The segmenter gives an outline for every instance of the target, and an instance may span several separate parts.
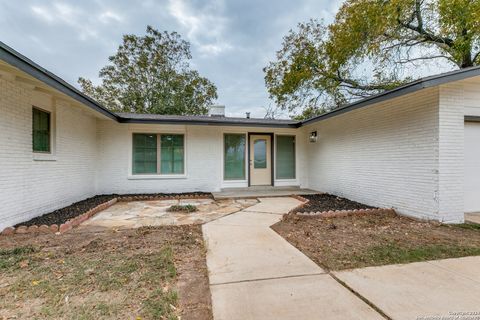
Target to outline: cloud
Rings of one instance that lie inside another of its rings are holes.
[[[97,21],[103,24],[118,23],[123,21],[123,17],[111,10],[106,10],[98,15],[92,15],[91,11],[78,6],[70,5],[66,3],[54,2],[54,3],[43,5],[31,5],[31,11],[34,15],[36,17],[51,25],[63,25],[74,29],[79,39],[84,41],[101,38],[98,31]]]
[[[107,10],[99,15],[99,19],[102,23],[107,24],[108,24],[111,22],[121,22],[123,21],[123,17],[118,14],[114,12],[110,11]]]
[[[224,38],[225,29],[228,19],[222,13],[224,6],[223,1],[217,0],[207,2],[202,4],[202,7],[198,8],[193,7],[191,3],[188,3],[184,0],[169,0],[168,5],[168,12],[176,19],[186,32],[187,39],[198,49],[201,54],[208,55],[217,55],[233,48],[231,44]]]

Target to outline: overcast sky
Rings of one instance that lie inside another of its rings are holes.
[[[280,49],[283,36],[299,22],[314,18],[324,19],[327,23],[332,21],[341,1],[317,0],[164,0],[121,1],[111,0],[55,1],[24,0],[20,1],[0,0],[0,40],[77,87],[78,76],[89,78],[98,83],[98,72],[107,62],[107,57],[115,53],[124,33],[143,35],[148,24],[160,30],[176,31],[192,44],[192,67],[215,83],[218,89],[218,104],[226,104],[228,116],[243,116],[247,110],[255,116],[264,117],[264,108],[271,103],[265,88],[262,69],[274,57],[276,50]]]

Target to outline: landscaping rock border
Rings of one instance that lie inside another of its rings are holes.
[[[343,210],[330,211],[316,212],[296,212],[297,215],[302,216],[319,216],[329,218],[340,217],[344,217],[352,215],[378,214],[384,214],[391,213],[396,214],[395,210],[390,208],[391,209],[385,208],[372,208],[370,209],[365,209]]]
[[[300,195],[292,195],[291,197],[296,199],[302,202],[302,203],[289,211],[289,215],[291,213],[295,213],[295,212],[308,204],[310,200],[309,200],[305,198]]]
[[[296,212],[300,209],[308,204],[310,200],[299,195],[293,195],[292,197],[302,202],[301,204],[289,211],[289,214],[295,214],[301,216],[319,216],[329,218],[340,217],[344,217],[352,215],[378,214],[384,214],[391,213],[396,214],[395,210],[390,208],[368,208],[364,209],[342,210],[335,210],[311,212]]]
[[[1,234],[5,236],[16,234],[21,234],[60,233],[64,233],[70,230],[85,221],[99,212],[104,210],[116,203],[119,199],[114,198],[97,206],[89,210],[88,211],[73,218],[60,225],[55,224],[49,225],[43,225],[20,226],[16,228],[12,227],[8,227],[3,230]]]
[[[211,199],[212,195],[201,193],[193,193],[191,194],[159,195],[152,194],[130,195],[116,195],[111,199],[59,225],[55,224],[49,225],[31,225],[29,226],[21,225],[17,227],[8,227],[3,230],[0,235],[7,236],[15,234],[42,234],[49,233],[62,234],[76,227],[96,214],[110,207],[118,202],[144,201],[167,200],[194,199]]]

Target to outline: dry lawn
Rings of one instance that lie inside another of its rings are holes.
[[[63,235],[42,235],[35,237],[20,235],[9,237],[0,237],[0,319],[178,319],[212,319],[211,306],[205,257],[205,250],[200,226],[173,226],[167,227],[145,228],[95,233],[75,230]]]
[[[438,223],[419,221],[393,214],[381,214],[353,215],[345,217],[329,218],[324,218],[317,216],[298,216],[294,214],[288,214],[282,221],[271,227],[278,233],[322,267],[328,270],[338,270],[380,265],[402,263],[476,255],[480,255],[480,226],[471,224],[455,225],[443,225]]]

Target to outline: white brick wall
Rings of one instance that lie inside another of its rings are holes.
[[[458,207],[448,208],[446,203],[439,212],[438,197],[444,196],[443,190],[438,191],[438,143],[439,121],[438,110],[439,92],[438,88],[432,88],[357,110],[310,125],[303,129],[307,132],[318,130],[318,142],[309,146],[308,158],[309,186],[314,189],[342,196],[374,206],[392,207],[402,214],[438,220],[455,219]],[[449,208],[453,210],[453,216],[447,214]],[[442,121],[447,122],[446,116],[442,116]]]
[[[480,116],[480,78],[478,77],[459,82],[463,85],[464,97],[464,105],[465,115],[474,116]]]
[[[463,202],[464,114],[474,115],[480,108],[479,80],[465,81],[428,89],[344,114],[298,129],[279,129],[235,127],[120,124],[113,121],[96,119],[84,109],[23,86],[16,82],[0,78],[0,204],[0,229],[45,213],[96,194],[204,191],[215,191],[228,186],[222,179],[223,161],[223,133],[228,132],[242,133],[253,132],[273,132],[277,134],[295,134],[297,138],[297,180],[277,183],[297,185],[335,194],[375,206],[392,207],[403,214],[449,222],[463,222]],[[163,179],[136,179],[131,176],[131,137],[133,132],[184,133],[186,138],[186,177]],[[32,105],[51,110],[54,117],[54,155],[41,162],[32,152],[31,121]],[[309,131],[318,131],[318,143],[307,143]],[[236,186],[247,186],[245,181]]]
[[[150,193],[159,192],[218,191],[222,187],[229,187],[223,183],[223,134],[228,132],[235,133],[260,132],[273,132],[277,134],[298,134],[297,141],[297,180],[288,183],[294,185],[302,185],[305,174],[303,169],[305,161],[303,149],[305,145],[305,139],[300,131],[293,129],[272,129],[237,127],[197,126],[146,125],[140,124],[121,124],[110,121],[98,121],[98,136],[97,192],[102,194],[113,193]],[[134,132],[141,133],[185,133],[186,153],[186,177],[180,178],[147,178],[143,179],[139,176],[131,176],[131,160],[132,156],[131,145],[131,137]],[[238,186],[246,186],[246,182],[235,185]]]
[[[464,218],[464,122],[465,94],[464,85],[460,82],[439,86],[439,130],[438,153],[438,198],[436,199],[438,203],[438,213],[441,221],[452,222],[463,222]]]
[[[49,96],[34,91],[30,88],[22,87],[18,83],[0,79],[0,204],[0,229],[13,224],[26,220],[85,198],[94,195],[96,136],[96,119],[84,114],[78,109],[72,107],[64,102],[56,101]],[[37,161],[33,158],[31,129],[32,105],[54,111],[56,122],[56,138],[54,142],[56,155],[48,158],[56,161]]]

